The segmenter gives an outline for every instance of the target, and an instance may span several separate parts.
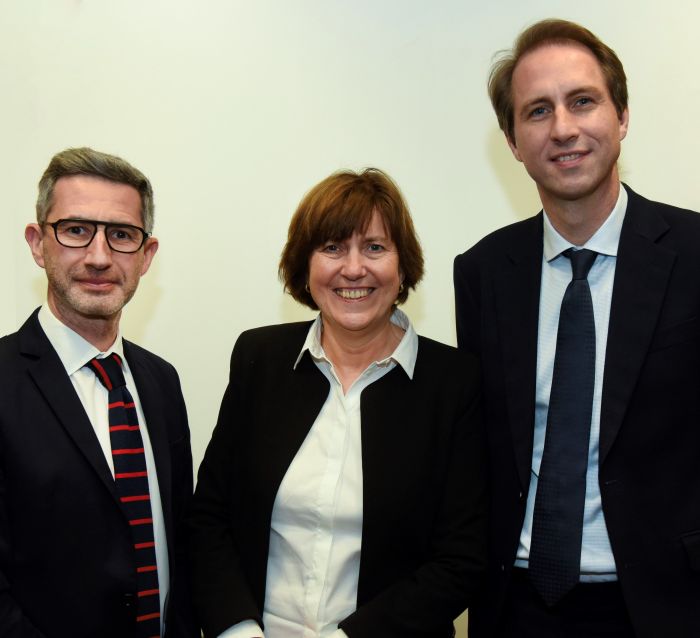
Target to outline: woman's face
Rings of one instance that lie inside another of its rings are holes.
[[[319,247],[312,253],[309,263],[309,285],[310,293],[321,312],[326,330],[358,332],[370,333],[379,332],[387,327],[394,303],[397,297],[402,279],[400,274],[398,252],[385,227],[381,215],[375,210],[365,233],[356,232],[350,237],[338,242],[329,241]]]

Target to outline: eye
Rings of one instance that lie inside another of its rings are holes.
[[[372,243],[368,244],[367,249],[370,253],[380,253],[384,251],[385,250],[384,246],[378,243]]]
[[[126,226],[112,226],[109,230],[110,235],[110,239],[118,241],[132,241],[136,240],[138,234],[136,229]]]
[[[324,253],[331,254],[336,254],[340,252],[340,248],[338,244],[333,243],[330,243],[323,245],[320,251]]]
[[[582,96],[575,99],[574,106],[577,107],[584,106],[584,107],[593,103],[593,99],[587,96]]]
[[[547,114],[548,111],[546,107],[542,106],[540,106],[533,108],[529,113],[529,117],[532,118],[536,118],[534,119],[540,118]]]
[[[61,233],[77,237],[81,237],[92,233],[92,229],[88,229],[86,226],[79,222],[62,222],[59,226],[59,230]]]

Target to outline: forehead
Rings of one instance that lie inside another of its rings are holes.
[[[330,214],[318,216],[313,226],[313,236],[317,243],[321,244],[327,241],[335,241],[344,240],[354,237],[384,237],[389,238],[391,234],[389,225],[382,212],[375,208],[370,211],[357,209],[349,211],[340,209],[332,211]]]
[[[100,221],[115,221],[137,225],[141,225],[141,198],[137,189],[129,185],[115,182],[94,176],[80,175],[72,175],[59,178],[54,187],[49,218],[56,219],[63,217],[83,217]]]
[[[607,86],[602,69],[597,59],[587,47],[575,42],[553,43],[544,44],[525,54],[519,61],[514,69],[512,81],[514,103],[540,97],[546,98],[561,92],[566,92],[585,87],[594,87],[607,92]]]

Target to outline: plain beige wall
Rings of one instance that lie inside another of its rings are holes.
[[[123,320],[124,334],[173,362],[180,372],[191,421],[195,462],[199,462],[211,432],[226,381],[229,352],[238,334],[246,328],[312,316],[283,295],[275,271],[291,213],[306,189],[339,167],[381,166],[398,181],[410,204],[427,259],[427,278],[406,306],[420,334],[454,343],[451,259],[492,229],[533,214],[539,208],[535,189],[504,143],[484,91],[493,52],[508,47],[522,26],[551,15],[581,21],[616,49],[626,66],[631,96],[631,123],[621,162],[623,178],[646,196],[700,210],[697,159],[700,45],[697,38],[700,6],[689,1],[591,0],[585,3],[546,0],[485,2],[473,0],[282,0],[272,1],[200,0],[0,0],[0,35],[2,220],[0,334],[11,332],[44,300],[45,282],[22,239],[24,225],[32,220],[37,180],[54,152],[69,146],[86,145],[124,156],[150,176],[156,192],[156,232],[162,248]]]

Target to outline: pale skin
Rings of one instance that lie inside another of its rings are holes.
[[[339,242],[328,241],[312,253],[309,262],[309,287],[311,295],[321,311],[323,322],[322,345],[346,393],[355,381],[372,362],[384,359],[393,352],[403,337],[404,330],[389,321],[402,279],[396,247],[385,228],[380,215],[375,211],[368,227],[364,233],[355,232],[350,238]]]
[[[36,263],[46,270],[48,281],[47,302],[55,317],[103,352],[109,349],[117,337],[122,308],[133,296],[141,276],[147,272],[158,247],[158,239],[149,237],[137,253],[127,254],[115,252],[108,245],[101,226],[89,246],[82,248],[68,248],[57,242],[52,226],[29,223],[25,230],[25,237]],[[128,224],[142,227],[141,199],[137,190],[129,185],[117,183],[93,176],[76,175],[63,177],[56,182],[47,222],[70,218]]]
[[[600,64],[590,50],[577,43],[545,44],[524,55],[518,63],[513,74],[512,89],[514,112],[514,139],[507,140],[515,158],[523,163],[536,184],[543,206],[556,230],[574,245],[583,245],[607,219],[617,201],[620,186],[617,164],[622,140],[627,135],[629,116],[627,108],[619,115],[609,92]]]

